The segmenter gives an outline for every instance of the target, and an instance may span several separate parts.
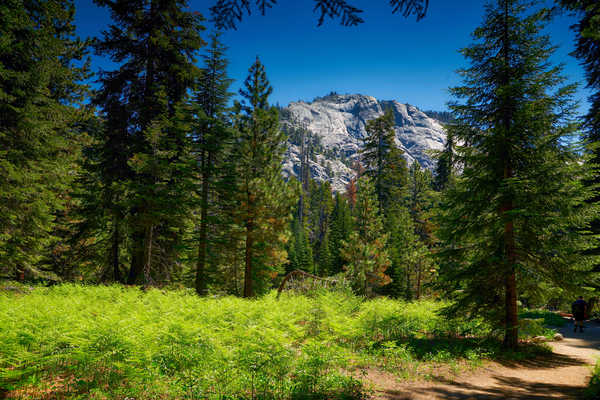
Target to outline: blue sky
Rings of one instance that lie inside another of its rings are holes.
[[[482,21],[485,1],[481,0],[431,0],[427,17],[417,23],[414,17],[407,18],[392,14],[387,0],[348,0],[363,11],[364,23],[356,27],[343,27],[336,21],[326,21],[322,27],[316,27],[318,15],[312,12],[313,0],[279,0],[277,4],[263,17],[256,11],[240,23],[237,30],[227,31],[222,38],[229,48],[230,76],[235,79],[234,90],[238,89],[245,78],[249,66],[258,54],[266,67],[267,73],[274,89],[270,102],[285,105],[292,101],[303,100],[308,101],[333,91],[340,93],[363,93],[387,100],[392,99],[415,105],[423,109],[445,110],[449,96],[446,88],[460,83],[455,70],[466,65],[458,50],[472,43],[471,33]],[[554,44],[560,46],[552,61],[566,63],[565,74],[570,81],[582,84],[576,98],[582,101],[581,112],[585,112],[587,108],[584,73],[577,60],[568,55],[573,50],[574,36],[568,27],[576,21],[573,17],[565,15],[555,19],[547,30]],[[94,5],[92,0],[77,0],[76,22],[79,34],[84,37],[98,35],[110,22],[108,11]],[[215,0],[190,0],[190,9],[202,13],[208,20],[210,16],[208,10]],[[96,56],[93,60],[93,68],[110,68],[110,64]],[[206,20],[205,38],[212,25]]]

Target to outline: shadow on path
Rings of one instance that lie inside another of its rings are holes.
[[[493,376],[497,381],[498,386],[488,387],[461,383],[460,385],[449,382],[446,385],[412,389],[409,393],[391,390],[380,392],[380,398],[392,400],[413,400],[417,394],[419,398],[429,398],[455,400],[479,399],[484,400],[517,399],[525,399],[538,400],[553,399],[580,398],[582,394],[582,387],[559,383],[551,384],[533,383],[521,380],[517,378],[510,378],[499,376]]]

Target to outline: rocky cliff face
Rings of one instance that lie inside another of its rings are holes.
[[[370,96],[360,95],[331,95],[315,99],[312,103],[294,102],[280,112],[282,127],[291,132],[300,127],[308,129],[311,133],[305,142],[310,150],[308,163],[312,177],[320,181],[329,181],[335,191],[343,191],[352,176],[351,166],[359,156],[358,151],[363,147],[363,139],[366,135],[365,125],[367,121],[383,115],[386,109],[392,108],[395,118],[396,143],[404,152],[409,165],[416,160],[425,168],[433,169],[435,162],[429,153],[430,150],[441,150],[445,140],[445,134],[440,122],[431,118],[414,106],[393,101],[382,101]],[[300,169],[301,142],[297,135],[290,134],[289,145],[283,166],[284,174],[298,176]]]

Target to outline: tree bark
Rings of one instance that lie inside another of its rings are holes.
[[[151,276],[152,251],[153,233],[154,227],[151,223],[146,229],[144,244],[144,284],[146,287],[151,286],[155,283],[154,282]]]
[[[517,301],[516,266],[517,259],[515,245],[514,224],[511,216],[506,217],[514,208],[512,198],[506,198],[501,205],[500,215],[504,220],[504,241],[503,245],[505,264],[505,334],[503,344],[505,348],[515,349],[518,344],[518,324]],[[514,176],[513,166],[511,161],[509,135],[511,134],[513,112],[511,103],[512,99],[508,97],[501,99],[504,103],[502,120],[504,131],[504,140],[502,144],[502,162],[503,166],[502,177],[502,182],[505,183]],[[503,54],[504,70],[501,83],[506,88],[510,83],[511,70],[510,66],[509,11],[508,1],[504,2],[504,10]]]
[[[206,294],[206,259],[208,243],[207,241],[208,223],[207,217],[208,215],[208,197],[209,193],[211,156],[209,152],[208,156],[204,155],[203,158],[203,174],[201,206],[201,218],[198,249],[198,256],[196,276],[196,291],[198,295],[202,296]]]
[[[417,274],[416,293],[416,300],[419,300],[421,296],[421,288],[422,272],[422,268],[420,260],[417,265]]]
[[[517,298],[516,271],[516,258],[514,230],[514,225],[512,220],[505,222],[504,235],[504,246],[506,265],[505,298],[505,328],[504,347],[513,349],[517,347],[518,343],[518,321]],[[502,215],[505,217],[506,213],[510,212],[513,208],[512,202],[507,202],[503,207]],[[512,176],[511,170],[508,170],[508,177]]]
[[[243,297],[253,297],[252,267],[252,258],[253,236],[253,221],[250,217],[246,224],[246,233],[245,256],[245,265],[244,286],[244,290]]]
[[[119,282],[121,279],[119,265],[119,257],[120,233],[118,217],[115,214],[113,224],[113,234],[112,241],[111,258],[113,269],[113,278],[115,282]]]
[[[138,282],[138,278],[141,271],[144,260],[143,247],[142,242],[144,238],[143,233],[139,231],[139,227],[132,235],[131,239],[132,243],[131,258],[131,263],[127,280],[127,284],[132,285],[136,284]]]

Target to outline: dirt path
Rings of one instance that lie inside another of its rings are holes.
[[[561,331],[566,340],[551,343],[555,353],[549,357],[521,362],[490,363],[472,373],[459,376],[452,381],[432,382],[402,383],[386,380],[376,383],[375,399],[400,400],[447,399],[452,400],[482,399],[486,400],[515,399],[579,399],[591,373],[591,367],[600,356],[600,324],[588,322],[585,333],[573,333],[573,326],[570,321]]]

